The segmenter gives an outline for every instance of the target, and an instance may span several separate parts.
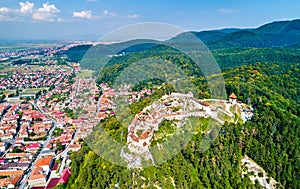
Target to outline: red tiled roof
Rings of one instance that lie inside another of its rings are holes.
[[[11,182],[14,186],[17,182],[18,182],[21,177],[22,176],[16,176],[16,178],[15,176]]]
[[[232,99],[237,99],[237,96],[233,93],[228,97]]]
[[[32,143],[28,145],[24,148],[29,149],[35,149],[39,148],[40,144],[38,143]]]
[[[31,187],[31,189],[44,189],[44,186],[37,186],[35,187]]]
[[[59,164],[56,162],[55,161],[51,170],[54,171],[52,170],[57,170]]]
[[[50,164],[53,158],[52,156],[48,156],[50,157],[41,158],[37,160],[36,165],[37,166],[42,166],[46,165],[50,166]]]
[[[6,170],[8,171],[4,171],[0,172],[0,176],[4,176],[19,175],[23,175],[24,171],[25,170]]]
[[[35,175],[31,175],[28,180],[35,180],[43,178],[47,177],[46,176],[45,174],[33,174]]]
[[[45,189],[51,189],[57,186],[58,182],[59,182],[60,178],[52,178],[49,182]]]
[[[64,169],[62,173],[62,176],[60,177],[59,184],[66,183],[68,180],[71,174],[71,169],[69,168],[65,169]]]

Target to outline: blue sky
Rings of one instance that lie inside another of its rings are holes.
[[[300,18],[300,5],[299,0],[253,0],[249,1],[233,0],[191,0],[187,1],[181,0],[25,0],[21,1],[13,0],[0,0],[0,39],[79,39],[100,36],[110,31],[129,24],[144,22],[161,22],[175,25],[187,30],[194,30],[198,31],[218,28],[233,27],[247,28],[248,27],[256,27],[269,22],[277,20],[295,19]]]

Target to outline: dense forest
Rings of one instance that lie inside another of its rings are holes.
[[[194,32],[189,32],[201,40],[211,51],[219,64],[221,69],[227,69],[242,65],[260,62],[271,62],[275,63],[290,62],[298,62],[300,58],[299,52],[300,36],[300,20],[294,20],[290,21],[283,21],[270,23],[254,29],[225,29],[208,31]],[[164,50],[167,54],[169,49],[162,49],[160,45],[154,45],[162,43],[154,40],[134,40],[125,42],[108,45],[96,45],[98,46],[86,45],[76,46],[71,48],[65,52],[59,52],[67,56],[69,61],[80,62],[82,67],[85,69],[98,70],[103,68],[100,66],[108,60],[107,56],[118,54],[124,52],[127,54],[137,53],[145,51],[145,50],[155,52]],[[175,41],[185,41],[190,34],[182,33],[167,41],[167,42],[171,43]],[[89,61],[89,60],[93,55],[93,53],[97,53],[97,59]],[[111,61],[115,61],[113,57]],[[132,55],[135,57],[138,55]]]
[[[210,50],[222,70],[239,66],[243,65],[247,65],[259,62],[279,63],[294,62],[300,62],[300,52],[299,48],[275,47],[258,48],[242,47],[233,47],[229,48],[223,48]],[[102,68],[101,64],[102,65],[107,63],[106,67],[111,66],[111,67],[106,69],[111,69],[112,71],[122,69],[119,65],[114,65],[114,64],[126,61],[131,59],[131,61],[136,60],[141,57],[145,58],[154,55],[162,57],[163,58],[170,57],[167,59],[176,61],[181,64],[190,63],[190,61],[182,59],[184,56],[176,50],[165,47],[162,47],[162,45],[149,46],[149,44],[143,44],[148,47],[147,51],[144,51],[146,47],[140,47],[143,45],[139,45],[140,48],[133,47],[128,49],[124,49],[125,52],[129,51],[131,52],[125,55],[126,56],[109,58],[100,56],[96,61],[88,61],[84,54],[89,50],[90,46],[79,47],[75,47],[66,52],[69,58],[69,61],[80,62],[83,68],[98,71]],[[103,47],[97,47],[95,51],[101,51]],[[121,66],[127,66],[125,64]],[[114,52],[113,50],[110,52]]]
[[[299,147],[300,129],[299,108],[300,84],[298,80],[300,72],[300,63],[288,63],[274,64],[268,63],[257,63],[247,66],[242,66],[224,71],[227,93],[235,92],[240,100],[246,101],[249,97],[255,110],[255,114],[252,120],[242,124],[225,123],[217,139],[209,150],[199,154],[200,142],[203,137],[200,133],[194,136],[187,146],[173,158],[158,166],[150,167],[140,170],[132,170],[110,163],[97,155],[85,144],[78,154],[72,154],[72,174],[68,183],[60,187],[69,188],[113,188],[117,182],[120,188],[140,188],[144,186],[151,188],[158,186],[165,188],[255,188],[260,186],[252,184],[247,177],[241,178],[241,157],[246,154],[264,168],[270,176],[279,182],[279,187],[288,188],[298,188],[300,173],[300,158]],[[117,124],[113,121],[109,121],[104,127],[114,133],[123,128],[122,124]]]
[[[253,106],[254,110],[254,115],[252,119],[243,124],[239,123],[236,124],[225,122],[212,145],[208,150],[202,153],[200,144],[204,136],[201,132],[194,134],[188,144],[175,156],[162,164],[141,169],[127,169],[126,167],[114,164],[98,155],[85,143],[79,152],[71,154],[71,165],[72,173],[69,182],[57,188],[193,188],[262,188],[258,183],[252,183],[248,176],[242,177],[243,166],[240,160],[246,155],[250,157],[278,182],[277,188],[299,188],[300,184],[300,120],[299,116],[300,112],[300,59],[298,35],[300,30],[299,20],[286,22],[275,22],[252,30],[241,30],[235,29],[195,33],[200,39],[205,37],[205,43],[211,51],[222,70],[227,94],[234,92],[240,100]],[[158,57],[180,67],[196,87],[198,98],[209,98],[211,94],[206,79],[201,71],[190,58],[175,50],[161,45],[156,46],[149,43],[145,46],[136,46],[125,50],[125,55],[112,57],[104,67],[98,61],[91,65],[81,61],[83,68],[98,70],[104,68],[99,75],[98,82],[107,82],[112,84],[122,71],[134,62],[142,58]],[[96,145],[106,145],[108,141],[98,133],[104,130],[121,143],[126,143],[127,122],[120,123],[116,116],[111,116],[103,121],[90,136],[97,141]],[[166,91],[158,91],[152,95],[132,104],[127,111],[136,114],[160,96]],[[84,54],[90,47],[74,47],[67,52],[70,61],[80,61]],[[163,81],[147,80],[140,83],[135,89],[157,85],[161,85]],[[161,126],[164,130],[173,130],[168,123],[164,122]],[[107,55],[114,51],[116,47],[105,47]],[[195,126],[201,123],[204,129],[208,120],[198,120]],[[282,38],[294,29],[292,37]],[[116,149],[114,158],[120,158],[118,149]],[[167,86],[167,91],[172,91],[174,88]],[[184,33],[176,37],[184,37]],[[72,53],[77,55],[72,57]]]

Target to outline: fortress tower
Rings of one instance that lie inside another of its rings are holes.
[[[229,102],[233,103],[231,104],[236,104],[237,100],[237,96],[233,93],[229,96]]]

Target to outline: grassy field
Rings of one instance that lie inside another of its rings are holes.
[[[79,71],[80,72],[76,75],[79,77],[84,78],[91,78],[94,71],[90,70],[83,70]]]
[[[31,94],[36,93],[43,90],[44,89],[48,90],[49,88],[50,87],[45,87],[43,88],[31,88],[23,89],[19,90],[19,93],[22,94]],[[3,94],[9,95],[8,94],[14,93],[17,91],[15,90],[5,90],[7,91],[3,91],[2,90]]]
[[[0,70],[5,68],[9,66],[11,63],[10,61],[6,61],[4,62],[0,62]]]
[[[37,91],[42,91],[44,89],[48,90],[48,88],[27,88],[29,89],[25,89],[21,92],[19,93],[22,94],[31,94],[39,92]]]
[[[48,71],[46,72],[52,71],[54,71],[59,67],[55,66],[52,65],[50,66],[31,65],[26,65],[4,66],[2,68],[0,63],[0,72],[9,72],[18,71],[24,73],[26,73],[39,70],[44,71]],[[70,72],[72,71],[72,69],[66,66],[62,66],[64,69]]]
[[[59,46],[62,44],[54,43],[46,43],[42,44],[44,43],[39,44],[27,43],[29,44],[24,44],[8,45],[0,45],[0,51],[4,50],[9,51],[20,50],[24,50],[33,48],[37,48],[52,47]]]
[[[1,68],[0,66],[0,72],[12,72],[17,70],[21,70],[19,71],[23,70],[14,66],[8,66]]]
[[[0,64],[0,70],[5,69],[3,68],[8,67],[6,65],[2,64]]]
[[[25,46],[20,45],[22,46],[17,46],[11,45],[13,46],[0,46],[0,51],[4,50],[8,51],[23,50],[30,49],[30,48],[28,45],[27,47]]]

